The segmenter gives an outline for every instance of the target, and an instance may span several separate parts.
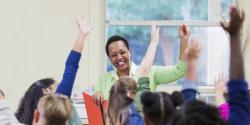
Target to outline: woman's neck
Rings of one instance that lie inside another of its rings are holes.
[[[124,76],[129,76],[129,70],[125,71],[119,71],[117,72],[119,77]]]

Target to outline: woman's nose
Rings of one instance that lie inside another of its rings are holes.
[[[122,55],[118,54],[117,57],[118,60],[122,58]]]

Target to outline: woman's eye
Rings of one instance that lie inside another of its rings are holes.
[[[119,53],[122,54],[122,55],[126,53],[126,51],[123,51]]]
[[[117,55],[111,55],[111,57],[115,57]]]

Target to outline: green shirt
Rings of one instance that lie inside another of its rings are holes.
[[[170,67],[164,66],[152,66],[149,74],[150,84],[150,90],[154,92],[159,84],[169,83],[177,80],[183,77],[185,73],[186,69],[186,62],[182,61],[178,61],[178,63],[174,66],[168,66]],[[115,82],[115,81],[119,79],[119,76],[117,75],[117,71],[115,68],[115,70],[108,72],[104,73],[101,77],[98,82],[95,86],[94,88],[94,92],[101,92],[104,96],[105,99],[108,99],[109,95],[109,91],[112,86]],[[133,78],[137,81],[139,77],[138,78],[137,71],[138,68],[133,62],[130,71],[129,76]]]

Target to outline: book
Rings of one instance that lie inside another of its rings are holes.
[[[104,112],[107,106],[108,102],[108,100],[103,100],[103,102],[98,104],[93,100],[92,96],[84,92],[83,91],[83,96],[86,109],[88,120],[89,125],[105,125],[105,121]]]

